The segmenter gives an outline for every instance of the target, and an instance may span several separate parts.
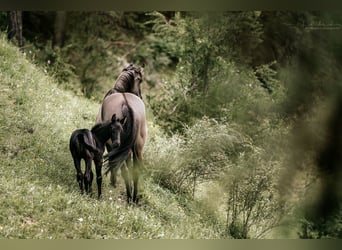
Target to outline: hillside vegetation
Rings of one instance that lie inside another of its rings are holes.
[[[192,210],[193,202],[179,200],[177,196],[153,183],[147,174],[143,178],[144,197],[140,207],[126,206],[124,187],[120,185],[116,190],[109,186],[109,181],[105,177],[103,199],[99,201],[94,197],[80,196],[72,160],[68,147],[68,141],[72,131],[77,128],[90,128],[94,123],[99,104],[58,88],[55,81],[44,73],[42,69],[30,63],[18,49],[11,45],[2,37],[0,43],[0,76],[1,80],[0,145],[1,178],[0,238],[219,238],[220,234],[216,226],[200,216],[200,211]],[[150,144],[156,136],[157,130],[150,122]],[[92,186],[96,191],[96,184]]]
[[[0,163],[1,178],[0,185],[0,238],[193,238],[200,239],[235,238],[341,238],[341,151],[342,102],[340,69],[342,64],[341,29],[341,15],[336,12],[247,11],[207,13],[185,12],[19,12],[0,12],[0,30],[5,32],[8,26],[21,24],[6,21],[9,15],[22,16],[22,35],[13,37],[10,30],[1,34],[0,45]],[[68,141],[72,131],[79,128],[92,128],[101,100],[124,66],[131,61],[137,64],[145,64],[142,96],[146,106],[149,136],[144,151],[144,164],[141,184],[142,196],[140,206],[127,206],[122,178],[117,189],[110,187],[108,177],[104,177],[103,198],[98,201],[95,196],[80,195],[72,160],[68,147]]]

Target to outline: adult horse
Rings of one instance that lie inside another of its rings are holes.
[[[107,148],[108,152],[106,157],[108,160],[108,166],[107,173],[111,171],[112,180],[115,187],[116,177],[115,173],[120,167],[122,176],[125,182],[128,203],[132,200],[137,204],[139,199],[138,190],[138,185],[140,169],[142,163],[143,153],[143,148],[147,138],[147,130],[145,106],[141,99],[135,95],[130,93],[115,93],[108,96],[103,100],[102,107],[97,117],[97,123],[109,121],[114,114],[115,114],[118,119],[123,120],[123,129],[120,138],[121,144],[115,148]],[[133,156],[132,177],[133,175],[133,198],[132,196],[132,192],[130,171],[128,169],[128,165],[124,163],[130,161],[131,152]]]
[[[114,93],[126,93],[124,92],[132,93],[141,98],[142,99],[141,89],[141,85],[143,78],[143,71],[144,65],[138,67],[135,65],[131,63],[130,65],[123,69],[121,73],[118,77],[112,89],[109,90],[106,94],[104,98]]]
[[[77,181],[83,194],[83,183],[87,193],[91,193],[91,187],[93,179],[93,173],[91,167],[93,161],[94,161],[96,170],[98,191],[98,198],[101,198],[102,175],[101,171],[102,169],[102,161],[105,144],[110,138],[114,147],[118,147],[120,144],[120,135],[123,129],[122,126],[123,121],[117,118],[115,114],[113,114],[110,120],[96,125],[91,130],[85,129],[76,129],[71,135],[69,143],[69,148],[74,161],[74,165],[77,173]],[[85,162],[85,171],[82,175],[81,164],[82,158]]]

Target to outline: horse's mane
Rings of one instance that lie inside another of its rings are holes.
[[[133,93],[132,90],[133,85],[134,87],[134,71],[140,74],[141,78],[142,77],[142,73],[140,68],[135,66],[134,64],[130,64],[130,65],[123,69],[121,73],[117,79],[113,87],[108,91],[104,97],[105,98],[109,95],[113,94],[114,93],[120,93],[129,92]],[[140,93],[134,93],[135,94],[141,95],[140,94]]]
[[[121,92],[128,92],[133,85],[134,83],[134,75],[132,71],[133,70],[128,70],[130,71],[123,71],[119,76],[115,83],[113,88],[118,91]]]
[[[137,131],[134,120],[134,116],[132,108],[130,107],[124,94],[123,94],[125,101],[124,105],[127,107],[128,116],[127,117],[127,123],[126,121],[127,126],[124,127],[124,134],[128,135],[122,142],[122,144],[117,148],[112,149],[108,154],[104,156],[105,161],[108,161],[110,164],[107,165],[107,168],[105,172],[106,174],[113,168],[119,167],[120,166],[122,162],[126,160],[129,154],[129,152],[135,143],[135,142]]]

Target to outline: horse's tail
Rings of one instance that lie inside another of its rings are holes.
[[[128,110],[131,122],[128,122],[129,126],[126,131],[123,132],[128,135],[127,136],[122,144],[117,148],[112,149],[108,154],[104,156],[104,162],[108,161],[109,163],[105,171],[105,174],[108,174],[111,170],[120,166],[121,166],[121,163],[127,160],[131,149],[132,149],[135,143],[137,134],[137,128],[135,128],[135,124],[133,111],[130,106],[129,106],[126,98],[124,94],[123,94]]]
[[[84,145],[86,149],[93,153],[99,153],[99,149],[98,149],[92,145],[91,141],[90,140],[92,139],[90,139],[88,134],[82,133],[83,134],[79,134],[78,137],[79,142],[83,144],[81,145]]]
[[[108,163],[109,164],[105,165],[105,173],[106,175],[113,169],[120,167],[122,163],[128,159],[129,154],[130,150],[130,146],[124,149],[120,150],[116,150],[114,149],[106,155],[104,157],[104,162],[108,161]]]

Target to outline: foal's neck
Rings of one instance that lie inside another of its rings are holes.
[[[106,142],[110,139],[110,135],[109,126],[105,126],[94,132],[93,131],[94,138],[95,136],[96,144],[97,142],[99,148],[104,149],[104,146]]]

